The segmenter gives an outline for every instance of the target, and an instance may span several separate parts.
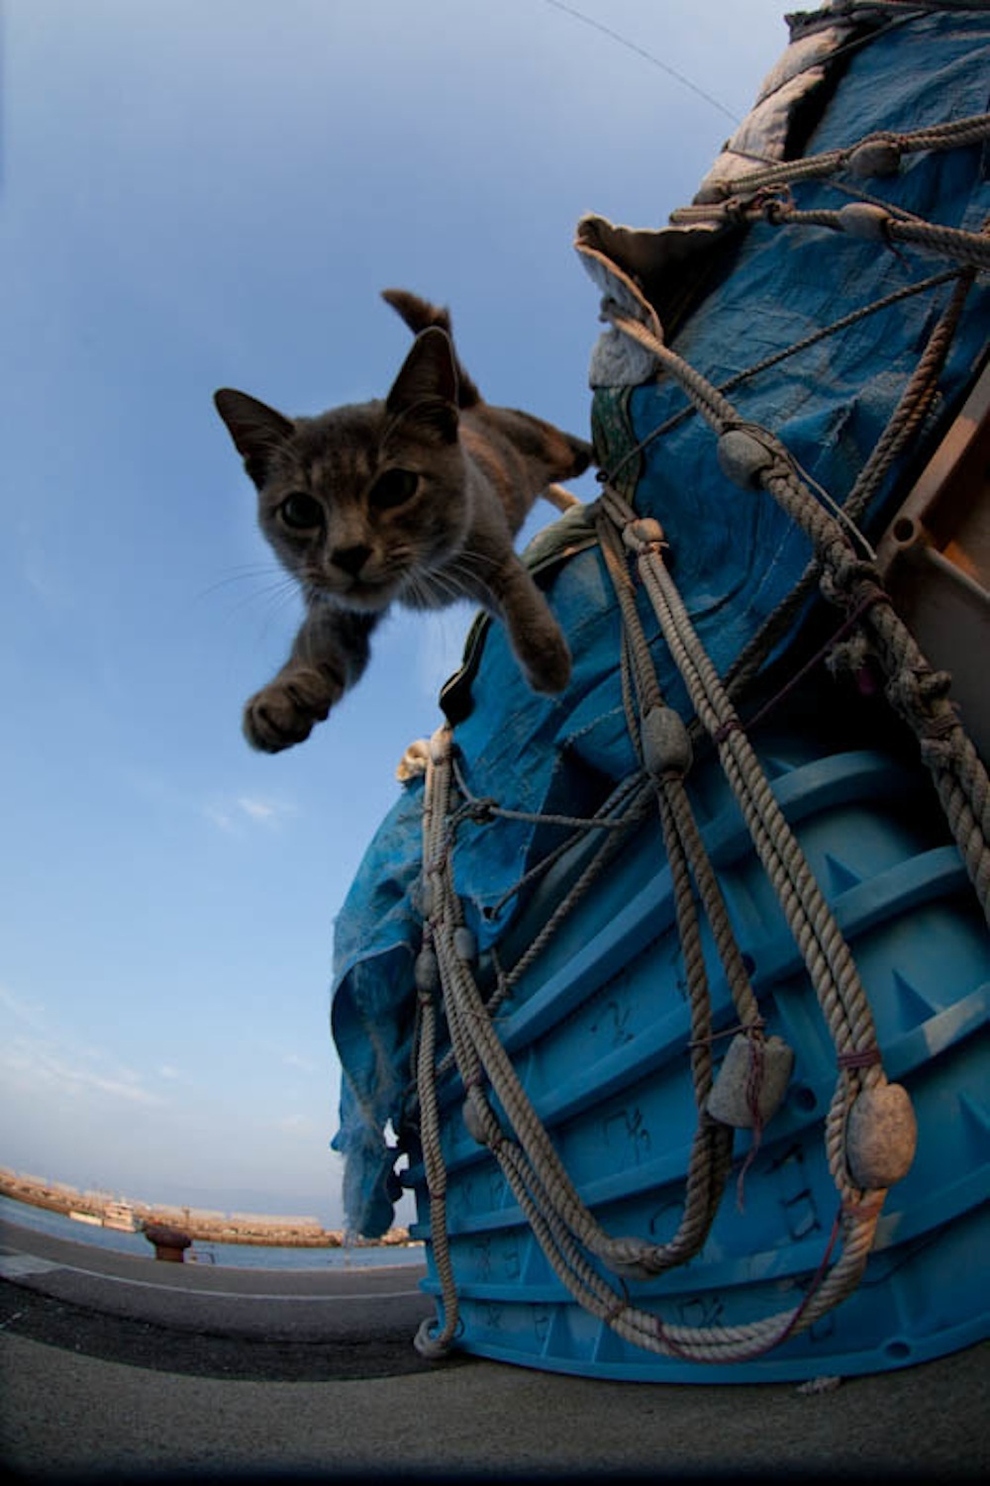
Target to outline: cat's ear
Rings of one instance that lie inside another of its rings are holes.
[[[417,337],[386,399],[386,410],[391,417],[402,415],[403,420],[419,424],[437,433],[446,441],[453,442],[457,437],[457,373],[452,345],[446,331],[434,326],[423,330]]]
[[[223,388],[214,393],[214,403],[237,449],[243,457],[248,474],[257,486],[264,484],[272,453],[294,433],[294,424],[275,409],[238,390]]]

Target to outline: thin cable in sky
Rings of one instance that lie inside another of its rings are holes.
[[[545,3],[561,11],[599,31],[656,66],[706,101],[737,125],[742,121],[717,99],[674,68],[640,46],[593,18],[559,0],[545,0]]]

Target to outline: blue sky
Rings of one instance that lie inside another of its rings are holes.
[[[692,193],[732,126],[730,118],[658,65],[545,0],[6,0],[3,11],[0,218],[2,719],[0,737],[0,1164],[150,1200],[311,1213],[339,1223],[339,1159],[330,1153],[340,1076],[327,1028],[332,925],[367,842],[398,791],[393,770],[407,743],[437,726],[436,692],[457,664],[470,610],[393,618],[380,629],[366,678],[306,744],[273,758],[251,752],[239,733],[242,702],[281,665],[299,617],[298,602],[255,529],[253,494],[210,400],[214,387],[232,384],[296,415],[385,393],[410,339],[378,291],[397,284],[450,304],[464,361],[489,400],[524,407],[583,435],[588,429],[587,359],[598,333],[596,292],[571,247],[575,222],[588,209],[635,226],[661,225]],[[576,8],[688,78],[740,118],[787,41],[779,0],[580,0]]]

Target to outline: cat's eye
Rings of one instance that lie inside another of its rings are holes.
[[[369,503],[377,509],[385,509],[402,505],[415,494],[420,479],[416,473],[400,468],[392,468],[383,472],[373,484],[368,496]]]
[[[293,492],[278,506],[278,514],[285,525],[295,530],[311,530],[321,525],[323,520],[323,512],[322,507],[316,498],[304,492]]]

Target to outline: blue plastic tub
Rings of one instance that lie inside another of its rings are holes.
[[[919,1129],[912,1169],[889,1191],[861,1285],[837,1307],[751,1361],[712,1365],[638,1348],[577,1304],[551,1269],[491,1154],[466,1132],[458,1077],[440,1083],[450,1245],[464,1350],[525,1365],[624,1380],[734,1383],[880,1371],[929,1359],[990,1336],[990,1107],[990,937],[911,736],[892,727],[880,695],[868,702],[819,663],[803,692],[772,709],[774,734],[754,738],[776,793],[853,952],[871,1005],[886,1075],[909,1090]],[[664,318],[665,341],[713,384],[729,383],[739,420],[766,428],[834,502],[844,502],[884,433],[955,291],[942,258],[837,230],[820,218],[864,190],[900,213],[975,234],[990,212],[985,136],[948,148],[911,147],[891,174],[802,177],[777,205],[806,214],[792,229],[769,216],[713,237],[692,272],[693,246],[674,236],[603,228],[599,238]],[[657,821],[644,825],[498,1009],[498,1034],[581,1197],[608,1233],[663,1243],[677,1227],[697,1113],[689,1068],[689,1022],[668,871]],[[443,697],[464,777],[474,796],[510,807],[512,818],[462,817],[450,850],[453,877],[490,991],[492,953],[509,970],[547,922],[587,845],[537,881],[531,874],[561,838],[542,818],[555,812],[588,817],[637,771],[621,679],[622,619],[592,527],[578,511],[558,522],[539,576],[575,655],[572,684],[557,698],[529,692],[497,623],[475,634],[464,673]],[[816,1284],[839,1204],[823,1146],[824,1117],[835,1082],[835,1050],[803,964],[717,764],[701,753],[686,782],[768,1027],[796,1053],[789,1089],[735,1192],[752,1137],[736,1136],[735,1166],[704,1248],[688,1263],[650,1281],[626,1280],[631,1300],[669,1325],[743,1324],[792,1311]],[[599,464],[638,513],[663,522],[671,572],[715,670],[723,676],[800,579],[812,551],[807,536],[765,491],[739,488],[719,466],[714,439],[673,378],[597,347],[593,423]],[[344,1071],[338,1150],[344,1153],[347,1223],[372,1237],[392,1222],[397,1158],[408,1152],[433,1291],[440,1295],[410,1077],[416,1024],[415,959],[422,943],[422,781],[408,784],[370,845],[336,926],[333,1030]],[[790,154],[841,152],[878,129],[894,137],[980,115],[986,106],[987,11],[885,14],[862,8],[831,37],[814,16],[783,60],[761,108],[811,78],[796,137],[782,117]],[[864,536],[876,543],[970,392],[990,342],[990,284],[977,275],[938,374],[938,393],[859,513]],[[764,701],[816,647],[835,639],[842,615],[806,601],[760,677]],[[664,699],[689,722],[692,706],[642,591],[639,612]],[[725,985],[713,972],[714,1020],[721,1031],[737,1020]],[[819,82],[830,45],[837,65]]]
[[[461,1122],[461,1081],[449,1079],[444,1118],[449,1231],[465,1350],[500,1360],[613,1379],[689,1382],[773,1381],[876,1371],[925,1361],[990,1334],[986,1257],[990,1240],[990,1110],[987,1105],[990,943],[957,854],[927,803],[923,780],[879,751],[855,751],[822,758],[794,738],[764,748],[764,765],[856,957],[872,1006],[887,1074],[908,1087],[918,1119],[919,1143],[912,1171],[890,1191],[863,1281],[852,1296],[818,1322],[759,1359],[714,1366],[643,1351],[579,1308],[553,1274],[490,1153],[475,1144]],[[606,1230],[662,1241],[674,1232],[683,1202],[684,1171],[696,1115],[685,1045],[689,1033],[671,891],[657,824],[646,827],[499,1013],[500,1036],[581,1195]],[[745,1178],[741,1211],[732,1176],[708,1241],[693,1262],[648,1282],[627,1281],[634,1302],[672,1323],[733,1325],[796,1306],[822,1259],[838,1201],[824,1158],[823,1119],[834,1080],[834,1049],[794,945],[716,764],[700,771],[692,794],[768,1027],[785,1038],[797,1055],[786,1102],[768,1126]],[[716,1027],[736,1020],[726,986],[712,986]],[[421,1167],[411,1173],[421,1212],[428,1212]],[[526,918],[545,919],[553,905],[536,897]],[[747,1157],[751,1136],[737,1137],[735,1174]],[[430,1250],[428,1289],[440,1294]]]

